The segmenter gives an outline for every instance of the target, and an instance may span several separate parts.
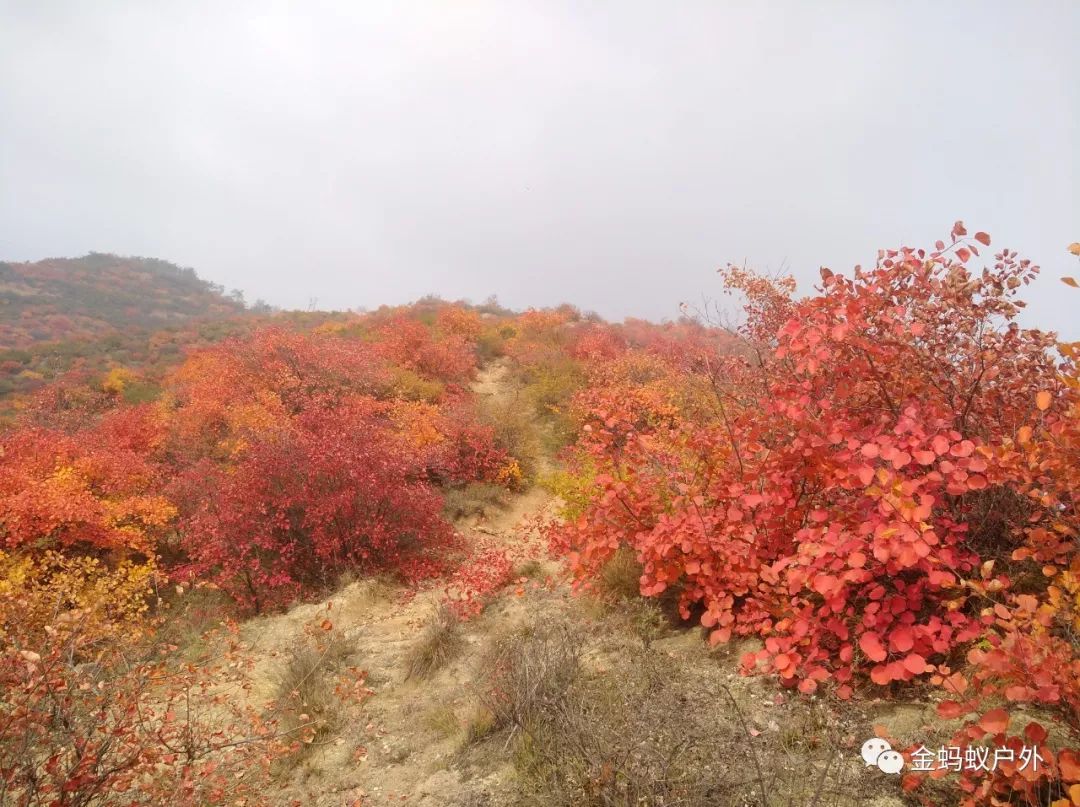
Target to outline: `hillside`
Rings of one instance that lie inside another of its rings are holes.
[[[976,260],[991,236],[955,224],[948,248],[883,250],[873,267],[845,275],[824,268],[813,294],[796,298],[794,281],[728,265],[720,281],[743,301],[744,321],[730,331],[697,319],[611,323],[570,306],[521,312],[431,298],[363,313],[312,312],[197,320],[145,334],[148,356],[100,350],[14,406],[0,438],[0,804],[78,804],[486,807],[1077,807],[1080,803],[1080,348],[1014,322],[1037,267],[1007,250],[981,271]],[[64,344],[99,346],[127,331]]]
[[[179,361],[186,349],[216,342],[247,327],[238,317],[249,313],[238,295],[225,296],[223,288],[199,278],[193,269],[179,267],[163,260],[94,253],[80,258],[49,259],[33,263],[0,263],[0,420],[8,420],[20,396],[31,394],[49,382],[76,372],[81,380],[98,379],[114,367],[124,367],[155,381],[167,367]],[[144,395],[147,390],[136,387],[130,392]]]
[[[154,330],[200,318],[229,316],[245,310],[242,302],[224,295],[222,288],[199,278],[193,269],[182,268],[162,260],[93,253],[80,258],[48,259],[34,263],[0,263],[0,348],[25,348],[36,343],[99,337],[117,330],[134,328]]]

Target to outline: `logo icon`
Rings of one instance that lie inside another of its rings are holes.
[[[904,768],[904,760],[902,755],[892,749],[890,743],[880,738],[871,738],[864,743],[861,750],[861,756],[868,767],[876,765],[880,770],[887,774],[897,774]]]

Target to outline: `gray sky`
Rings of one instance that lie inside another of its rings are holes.
[[[806,290],[822,263],[840,271],[873,260],[878,246],[929,245],[959,219],[1043,264],[1044,276],[1031,292],[1028,322],[1080,339],[1079,298],[1056,279],[1080,270],[1065,248],[1080,235],[1080,2],[1031,2],[479,2],[70,2],[0,0],[0,259],[26,260],[103,251],[159,257],[196,268],[202,276],[281,306],[345,308],[406,301],[427,293],[481,300],[494,293],[512,308],[568,302],[612,316],[677,317],[679,301],[719,297],[715,268],[729,261],[792,269]]]

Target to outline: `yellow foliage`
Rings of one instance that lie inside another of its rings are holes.
[[[350,323],[338,321],[327,321],[314,329],[313,333],[321,335],[330,334],[340,334],[345,332],[351,327]]]
[[[101,387],[104,392],[119,396],[130,384],[136,380],[136,375],[124,367],[114,367],[108,372],[103,381]]]
[[[1072,572],[1066,571],[1059,574],[1056,579],[1057,585],[1049,586],[1047,590],[1049,604],[1056,613],[1059,619],[1067,623],[1076,631],[1080,631],[1080,581]]]
[[[457,334],[471,341],[475,341],[481,334],[483,327],[480,317],[476,312],[455,306],[448,306],[440,310],[437,319],[439,329],[443,332]]]
[[[443,384],[435,380],[426,379],[409,369],[400,367],[394,369],[391,384],[391,391],[393,396],[410,401],[435,402],[441,399],[445,390]]]
[[[52,550],[37,558],[22,554],[10,554],[0,551],[0,643],[31,641],[44,630],[53,630],[65,624],[76,625],[83,634],[100,640],[106,637],[137,638],[147,627],[145,618],[156,572],[154,561],[134,562],[125,560],[113,567],[98,558],[86,556],[65,556]]]
[[[560,515],[567,520],[577,519],[593,499],[596,471],[591,462],[583,459],[582,465],[576,473],[564,470],[556,471],[545,475],[541,481],[542,486],[556,496],[561,502]]]
[[[432,404],[415,401],[402,401],[395,404],[391,414],[391,418],[400,434],[412,445],[418,447],[425,447],[441,443],[445,438],[445,434],[438,428],[442,418],[438,407]]]
[[[524,476],[520,465],[516,459],[510,459],[503,467],[499,469],[496,480],[501,485],[515,489],[521,487]]]

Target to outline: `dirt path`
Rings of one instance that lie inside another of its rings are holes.
[[[406,681],[406,656],[444,595],[441,584],[433,584],[405,600],[401,590],[376,580],[364,580],[348,585],[324,602],[300,605],[283,614],[260,618],[245,624],[244,633],[257,654],[255,695],[266,700],[274,697],[291,647],[304,636],[305,626],[329,617],[349,649],[346,662],[367,670],[367,685],[374,693],[359,709],[346,706],[342,728],[327,741],[310,747],[287,777],[289,782],[283,803],[292,798],[311,806],[415,804],[427,807],[468,803],[471,794],[496,793],[504,789],[506,771],[494,770],[480,779],[468,779],[450,763],[460,743],[458,727],[466,721],[472,704],[471,665],[476,652],[492,637],[520,625],[527,608],[512,586],[478,618],[464,622],[465,651],[443,670],[424,681]],[[552,496],[537,486],[511,497],[505,508],[458,525],[465,537],[510,547],[537,539],[528,532],[528,520],[551,511]],[[507,364],[496,361],[480,372],[472,391],[506,404],[513,394]],[[568,593],[564,590],[543,595],[564,600]],[[551,573],[558,565],[546,560],[542,566]]]
[[[380,807],[404,804],[426,807],[497,807],[515,804],[516,776],[509,753],[500,740],[486,755],[462,754],[464,729],[476,711],[474,684],[477,662],[497,638],[539,623],[581,625],[592,631],[583,661],[594,679],[632,675],[642,656],[642,645],[626,613],[610,612],[600,618],[558,578],[558,564],[543,556],[528,585],[511,584],[495,597],[480,616],[462,624],[464,650],[427,680],[406,680],[407,657],[445,593],[437,583],[404,600],[402,589],[372,579],[344,586],[328,601],[297,606],[287,613],[250,621],[243,631],[256,650],[256,697],[272,699],[292,648],[308,626],[330,617],[346,650],[345,663],[366,669],[371,696],[360,706],[339,700],[340,726],[329,738],[310,745],[279,778],[285,784],[278,803],[320,807]],[[764,677],[745,678],[737,673],[741,647],[712,653],[696,629],[673,630],[652,642],[651,652],[667,658],[687,685],[676,693],[732,728],[733,715],[721,693],[731,692],[753,734],[758,751],[771,757],[778,779],[804,780],[815,764],[800,747],[801,737],[818,732],[817,713],[796,697],[777,697],[776,682]],[[897,781],[869,779],[856,755],[872,724],[885,722],[898,736],[922,732],[927,712],[923,704],[904,711],[896,705],[880,704],[880,708],[851,713],[842,721],[853,745],[839,750],[845,771],[835,786],[848,795],[825,803],[896,807],[901,804]],[[465,537],[510,548],[538,544],[528,526],[531,518],[550,513],[555,503],[545,490],[535,487],[512,497],[504,508],[457,525]],[[489,396],[496,405],[515,405],[512,377],[506,363],[494,362],[481,371],[472,389],[479,396]],[[732,765],[745,765],[747,749],[738,731],[731,746]]]

